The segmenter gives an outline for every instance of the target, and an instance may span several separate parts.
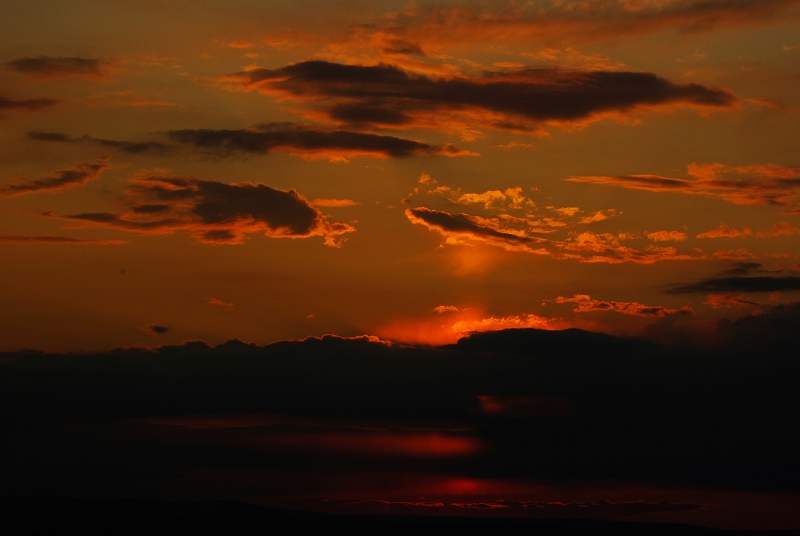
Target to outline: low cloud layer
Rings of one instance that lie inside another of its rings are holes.
[[[349,224],[329,222],[324,215],[293,189],[287,190],[274,189],[264,184],[238,183],[231,184],[185,176],[161,175],[145,175],[131,180],[131,187],[126,191],[128,211],[123,213],[96,212],[67,215],[62,218],[114,229],[147,234],[158,234],[188,231],[200,242],[211,244],[241,244],[248,234],[259,233],[272,237],[305,238],[316,236],[324,237],[326,245],[336,247],[341,245],[340,235],[355,231]]]
[[[15,59],[4,64],[6,69],[21,74],[38,79],[48,79],[70,77],[93,78],[102,78],[110,74],[113,62],[106,59],[94,58],[39,56],[37,57],[27,57]]]
[[[295,100],[319,103],[331,120],[343,123],[391,126],[425,126],[436,128],[437,122],[444,125],[448,118],[468,117],[472,122],[504,130],[537,130],[540,123],[568,123],[582,122],[609,114],[623,114],[642,108],[687,105],[708,108],[728,108],[736,104],[737,98],[728,91],[695,84],[674,84],[651,73],[606,71],[570,71],[546,69],[530,69],[486,74],[480,77],[456,76],[437,78],[405,71],[395,66],[384,64],[370,66],[341,64],[322,61],[306,61],[275,69],[254,69],[230,75],[227,79],[236,82],[245,90],[255,89]]]
[[[72,168],[57,171],[35,179],[16,179],[0,186],[0,196],[14,196],[42,192],[55,192],[82,186],[91,181],[98,179],[101,173],[109,168],[107,157],[102,157],[92,164],[88,163],[81,163]]]

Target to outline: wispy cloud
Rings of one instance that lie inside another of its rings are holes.
[[[70,57],[36,56],[20,58],[4,63],[6,69],[37,79],[50,79],[68,77],[95,78],[104,78],[111,74],[114,62],[108,59],[96,58]]]
[[[139,142],[98,138],[85,135],[78,137],[72,137],[62,133],[38,131],[32,131],[27,134],[29,138],[37,141],[59,143],[71,143],[76,144],[83,143],[95,145],[129,154],[167,154],[175,151],[175,147],[158,142],[151,141],[145,142]]]
[[[83,244],[104,245],[114,245],[126,243],[121,240],[93,239],[87,238],[80,238],[51,235],[32,235],[10,234],[0,234],[0,243],[37,244],[72,244],[79,245]]]
[[[670,192],[704,196],[723,200],[740,205],[772,205],[785,207],[789,213],[800,209],[796,204],[800,188],[800,167],[771,164],[740,166],[729,166],[719,163],[700,165],[691,163],[686,170],[691,179],[666,177],[654,175],[600,176],[573,176],[566,179],[568,181],[620,187],[655,192]]]
[[[0,186],[0,196],[12,196],[42,192],[56,192],[85,185],[87,182],[98,179],[101,173],[110,167],[108,163],[108,156],[99,159],[94,163],[81,163],[72,168],[57,171],[36,179],[17,179]]]

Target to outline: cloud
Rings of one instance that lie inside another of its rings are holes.
[[[404,157],[426,155],[460,156],[474,154],[459,149],[451,145],[435,146],[420,142],[384,135],[337,130],[324,130],[294,123],[270,123],[251,128],[234,130],[190,129],[169,131],[168,135],[172,140],[198,148],[219,156],[227,156],[235,152],[265,154],[275,150],[283,150],[301,155],[326,156],[332,159],[343,159],[359,155],[386,157]]]
[[[761,305],[761,303],[745,299],[743,294],[739,293],[730,293],[726,294],[710,294],[704,303],[709,305],[715,309],[726,307],[749,307]]]
[[[569,42],[584,42],[610,38],[617,39],[669,30],[687,33],[708,31],[718,28],[752,26],[777,21],[799,3],[795,0],[719,0],[701,1],[667,0],[653,2],[646,0],[592,0],[578,3],[572,2],[547,1],[532,3],[520,3],[507,0],[489,3],[463,3],[454,5],[438,2],[399,11],[392,20],[393,24],[403,26],[411,36],[420,36],[424,45],[440,48],[497,41],[544,42],[552,43]]]
[[[106,77],[111,73],[113,62],[107,59],[92,58],[39,56],[21,58],[4,63],[7,70],[38,79],[51,79],[67,77],[77,77],[93,79]]]
[[[224,308],[228,310],[234,310],[234,304],[215,298],[208,298],[206,301],[208,304]]]
[[[315,206],[322,207],[333,207],[337,208],[357,206],[361,204],[356,201],[349,199],[334,199],[318,198],[311,201],[310,203]]]
[[[447,212],[430,209],[423,207],[407,208],[405,214],[411,223],[422,225],[445,236],[447,244],[463,244],[465,240],[476,240],[498,246],[510,251],[522,251],[540,254],[549,254],[542,248],[533,249],[531,246],[543,243],[543,239],[526,235],[526,234],[508,229],[498,229],[491,220],[465,214],[452,214]]]
[[[109,157],[101,157],[94,164],[86,163],[81,163],[72,168],[58,171],[36,179],[17,179],[0,186],[0,196],[13,196],[41,192],[56,192],[85,185],[87,182],[98,179],[101,173],[110,167],[107,163]]]
[[[729,238],[742,237],[752,235],[752,231],[747,227],[745,227],[740,231],[736,229],[729,228],[727,225],[721,224],[719,228],[704,232],[696,235],[696,238],[716,238],[725,237]]]
[[[632,263],[649,264],[666,260],[697,260],[705,257],[702,251],[694,250],[690,253],[680,253],[676,248],[648,245],[641,249],[622,244],[623,241],[633,239],[636,235],[629,233],[597,233],[589,231],[578,232],[568,231],[576,226],[597,224],[619,213],[613,209],[599,210],[588,216],[580,216],[581,210],[577,207],[545,206],[545,217],[542,209],[518,187],[474,193],[440,184],[424,172],[418,180],[418,185],[402,202],[407,205],[418,205],[406,209],[406,215],[411,223],[423,225],[445,237],[445,245],[470,245],[481,242],[511,251],[520,251],[552,256],[558,259],[571,259],[586,263]],[[465,205],[482,214],[459,214],[419,204],[447,206]],[[565,230],[570,234],[560,239],[556,238],[557,234]],[[535,235],[548,235],[548,239]]]
[[[31,235],[9,234],[0,234],[0,243],[40,244],[79,244],[114,245],[126,243],[124,241],[118,240],[79,238],[61,236],[47,235]]]
[[[558,296],[554,301],[559,304],[572,303],[577,306],[572,310],[579,313],[601,311],[611,311],[629,315],[648,317],[663,317],[678,314],[691,314],[692,310],[688,307],[684,307],[680,309],[671,309],[661,306],[650,306],[635,302],[604,301],[594,300],[588,295],[577,294],[571,297],[566,297]]]
[[[172,233],[183,230],[191,233],[199,242],[211,244],[242,244],[247,234],[260,233],[270,237],[305,238],[322,235],[327,246],[340,247],[342,242],[339,235],[355,231],[351,225],[328,221],[324,215],[293,189],[287,190],[274,189],[264,184],[238,183],[231,184],[185,176],[163,175],[144,175],[131,180],[131,187],[126,191],[128,211],[124,213],[97,212],[66,215],[61,218],[88,223],[103,227],[146,234],[159,233]]]
[[[763,292],[796,291],[800,290],[800,277],[794,276],[723,276],[704,279],[694,283],[680,284],[667,291],[674,294],[705,293],[714,294],[748,292]]]
[[[771,227],[768,231],[761,231],[757,233],[759,237],[791,236],[796,234],[800,234],[800,228],[793,227],[789,224],[785,222],[778,222]]]
[[[165,334],[169,331],[169,327],[161,325],[155,324],[148,324],[142,328],[144,332],[149,335],[156,336]]]
[[[60,103],[59,100],[45,98],[37,99],[24,99],[20,100],[16,99],[11,99],[0,97],[0,111],[5,110],[16,110],[18,109],[30,111],[35,111],[50,107]]]
[[[623,114],[643,108],[683,105],[728,109],[738,102],[731,92],[695,84],[674,84],[651,73],[635,72],[529,69],[485,74],[477,77],[457,76],[434,78],[411,72],[386,64],[368,66],[342,64],[323,61],[305,61],[275,69],[258,68],[229,75],[226,80],[235,82],[244,90],[255,89],[282,97],[321,104],[330,119],[340,122],[393,126],[426,126],[434,128],[450,120],[466,117],[485,126],[507,130],[537,130],[540,123],[572,124],[584,122],[610,114]]]
[[[659,242],[672,241],[678,242],[685,241],[687,237],[686,233],[681,232],[673,230],[671,231],[662,230],[650,233],[646,233],[647,238],[655,242]]]
[[[771,205],[785,207],[788,212],[800,210],[796,203],[797,198],[800,193],[800,166],[784,166],[773,164],[738,166],[729,166],[718,163],[700,165],[691,163],[686,170],[691,179],[665,177],[654,175],[605,176],[573,176],[566,179],[568,181],[621,187],[656,192],[671,192],[703,196],[722,200],[741,205]]]
[[[100,138],[96,138],[86,135],[78,137],[71,137],[62,133],[38,131],[32,131],[27,134],[29,138],[37,141],[59,143],[84,143],[96,145],[130,154],[168,154],[174,151],[174,147],[158,142],[137,142],[114,140]]]

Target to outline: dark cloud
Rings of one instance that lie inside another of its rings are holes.
[[[38,244],[95,244],[99,245],[116,244],[121,244],[125,241],[116,240],[94,239],[47,235],[31,235],[9,234],[0,234],[0,243]]]
[[[43,99],[25,99],[19,100],[0,97],[0,110],[8,110],[21,109],[30,111],[34,111],[53,106],[59,103],[60,101],[53,99],[41,98]]]
[[[324,61],[306,61],[275,69],[255,69],[230,75],[245,89],[258,89],[302,100],[315,100],[325,102],[332,117],[342,119],[342,108],[362,120],[369,118],[377,125],[389,118],[389,124],[398,125],[407,116],[406,124],[425,123],[425,116],[441,118],[441,114],[495,114],[488,124],[501,129],[503,122],[576,122],[609,113],[625,113],[638,108],[671,105],[688,105],[725,108],[733,106],[738,100],[730,92],[695,84],[677,85],[650,73],[605,71],[567,71],[548,69],[530,69],[501,73],[488,73],[482,77],[433,78],[404,71],[394,66],[383,64],[371,66],[337,64]]]
[[[143,329],[144,332],[150,335],[156,336],[164,334],[169,331],[169,327],[156,324],[147,324]]]
[[[60,191],[84,185],[90,181],[98,179],[101,173],[110,167],[107,163],[109,157],[104,157],[97,160],[94,164],[86,163],[78,164],[73,168],[57,171],[51,174],[35,179],[20,179],[14,180],[4,185],[0,185],[0,196],[13,196],[31,193]]]
[[[125,213],[95,212],[67,215],[62,218],[90,223],[110,228],[141,233],[171,233],[182,230],[190,232],[200,242],[216,244],[239,244],[248,234],[259,233],[273,237],[304,238],[315,236],[324,236],[326,245],[337,247],[342,243],[339,235],[355,231],[350,225],[328,221],[322,213],[294,190],[278,190],[262,184],[241,183],[231,184],[182,176],[142,176],[131,181],[131,186],[126,192],[129,211]]]
[[[169,131],[168,135],[172,140],[210,151],[223,156],[233,152],[256,153],[266,153],[278,149],[292,151],[302,154],[333,156],[370,155],[388,157],[406,157],[414,155],[438,155],[455,156],[470,154],[451,145],[435,146],[420,142],[384,135],[336,130],[321,130],[298,124],[286,123],[269,123],[249,129],[227,130],[198,129]],[[359,111],[340,110],[340,113],[359,115]]]
[[[736,292],[764,292],[795,291],[800,290],[800,277],[794,276],[731,276],[727,277],[718,277],[706,279],[697,282],[680,285],[669,290],[670,293],[678,294],[691,293],[713,293]]]
[[[88,78],[100,78],[109,74],[113,62],[107,59],[72,57],[61,57],[40,56],[21,58],[4,63],[6,69],[35,78],[57,78],[74,76]]]
[[[63,133],[36,131],[32,131],[27,134],[29,138],[37,141],[65,143],[85,143],[92,144],[130,154],[143,154],[147,153],[162,154],[167,154],[174,151],[174,147],[158,142],[136,142],[104,139],[91,137],[86,135],[78,137],[71,137]]]

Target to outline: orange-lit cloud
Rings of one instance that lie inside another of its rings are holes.
[[[506,0],[487,3],[452,4],[438,3],[418,5],[396,12],[391,22],[405,27],[410,35],[423,38],[423,45],[443,47],[464,44],[503,41],[581,42],[611,38],[616,39],[668,30],[687,32],[698,32],[721,28],[758,25],[779,20],[782,15],[798,4],[797,0],[721,0],[703,1],[669,0],[590,0],[578,2],[565,2],[554,0],[532,3],[522,3]]]
[[[332,199],[318,198],[311,201],[310,203],[315,206],[322,207],[331,207],[336,208],[357,206],[361,204],[356,201],[349,199]]]
[[[108,59],[96,58],[68,57],[37,56],[39,57],[28,57],[16,59],[5,63],[6,69],[36,79],[51,79],[67,77],[76,77],[94,79],[107,77],[113,70],[113,61]]]
[[[800,228],[794,227],[789,224],[785,222],[778,222],[771,227],[768,231],[762,231],[758,232],[758,236],[763,237],[773,237],[785,235],[785,236],[789,236],[797,234],[800,234]]]
[[[384,135],[338,130],[327,130],[294,123],[268,123],[247,129],[227,130],[198,129],[169,131],[168,135],[172,140],[221,156],[226,156],[234,152],[265,154],[273,150],[282,150],[304,155],[317,155],[340,159],[360,155],[387,157],[406,157],[414,155],[430,155],[461,156],[474,154],[449,145],[435,146],[411,140]]]
[[[655,242],[660,242],[673,241],[678,242],[685,241],[687,237],[686,233],[673,230],[671,231],[662,230],[650,233],[646,233],[647,238]]]
[[[215,298],[208,298],[206,301],[208,304],[224,308],[228,310],[234,310],[234,304]]]
[[[675,247],[661,247],[653,245],[648,246],[644,249],[638,249],[623,245],[620,241],[628,237],[606,233],[583,232],[568,238],[565,242],[556,244],[563,252],[560,257],[575,259],[585,263],[603,263],[616,264],[628,262],[642,264],[652,264],[660,261],[671,260],[696,260],[704,258],[702,252],[694,251],[690,254],[686,253],[679,253]]]
[[[425,119],[432,114],[441,123],[461,117],[488,127],[505,130],[538,132],[540,123],[581,123],[610,114],[626,113],[636,109],[680,105],[719,108],[727,108],[736,104],[737,98],[730,92],[696,84],[678,85],[650,73],[606,71],[573,71],[550,69],[527,69],[486,74],[478,77],[452,75],[438,78],[404,70],[384,63],[368,66],[315,61],[306,61],[275,69],[257,68],[229,75],[225,80],[235,82],[244,90],[257,90],[283,98],[319,104],[332,121],[349,124],[397,127],[422,126],[437,128],[434,122]]]
[[[439,345],[452,344],[471,333],[523,328],[532,328],[549,330],[564,329],[572,326],[560,318],[550,318],[534,314],[521,314],[505,316],[488,315],[476,308],[460,308],[453,306],[440,306],[433,309],[436,315],[432,317],[400,321],[396,321],[380,329],[381,336],[388,339],[411,344]]]
[[[559,304],[572,303],[577,306],[572,311],[580,313],[600,311],[611,311],[629,315],[649,317],[663,317],[678,314],[691,314],[692,310],[688,307],[684,307],[680,309],[671,309],[661,306],[650,306],[635,302],[606,301],[594,300],[588,295],[577,294],[571,297],[566,297],[558,296],[554,301]]]
[[[608,176],[573,176],[565,179],[569,181],[621,187],[656,192],[672,192],[696,195],[720,199],[737,204],[746,205],[758,204],[781,206],[790,210],[798,210],[796,202],[800,189],[800,167],[771,164],[740,166],[736,167],[716,163],[702,165],[692,164],[688,166],[687,173],[692,179],[674,178],[650,175]]]
[[[531,247],[545,242],[541,238],[529,236],[524,233],[500,227],[490,220],[465,214],[451,214],[447,212],[434,210],[423,207],[407,208],[405,214],[412,223],[422,225],[445,236],[447,244],[463,244],[473,240],[479,241],[498,246],[510,251],[524,251],[529,253],[548,254],[545,249]]]
[[[114,245],[126,243],[121,240],[91,239],[49,235],[31,235],[9,234],[0,234],[0,243],[38,244],[83,244],[106,245]]]
[[[164,175],[145,175],[131,180],[131,186],[126,192],[129,209],[126,213],[95,212],[61,216],[70,220],[138,233],[171,233],[182,230],[188,231],[200,242],[211,244],[240,244],[248,234],[259,233],[272,237],[305,238],[315,236],[325,237],[326,246],[341,247],[340,235],[355,231],[350,225],[328,221],[322,213],[294,190],[278,190],[262,184],[240,183],[230,184],[184,176]]]
[[[562,398],[523,396],[510,397],[504,396],[478,395],[478,399],[480,404],[481,412],[487,415],[522,419],[527,418],[543,417],[566,416],[574,411],[573,404],[566,399]]]
[[[56,192],[85,185],[87,182],[98,179],[101,173],[109,168],[107,156],[99,159],[94,163],[81,163],[72,168],[62,170],[34,179],[17,179],[0,186],[0,196],[13,196],[41,192]]]
[[[696,235],[696,238],[718,238],[723,237],[732,238],[749,236],[753,233],[748,227],[744,227],[741,231],[731,228],[723,224],[717,229],[713,229]]]
[[[760,303],[744,299],[744,295],[740,293],[735,293],[733,294],[710,294],[705,303],[716,309],[724,307],[748,307],[760,305]]]

